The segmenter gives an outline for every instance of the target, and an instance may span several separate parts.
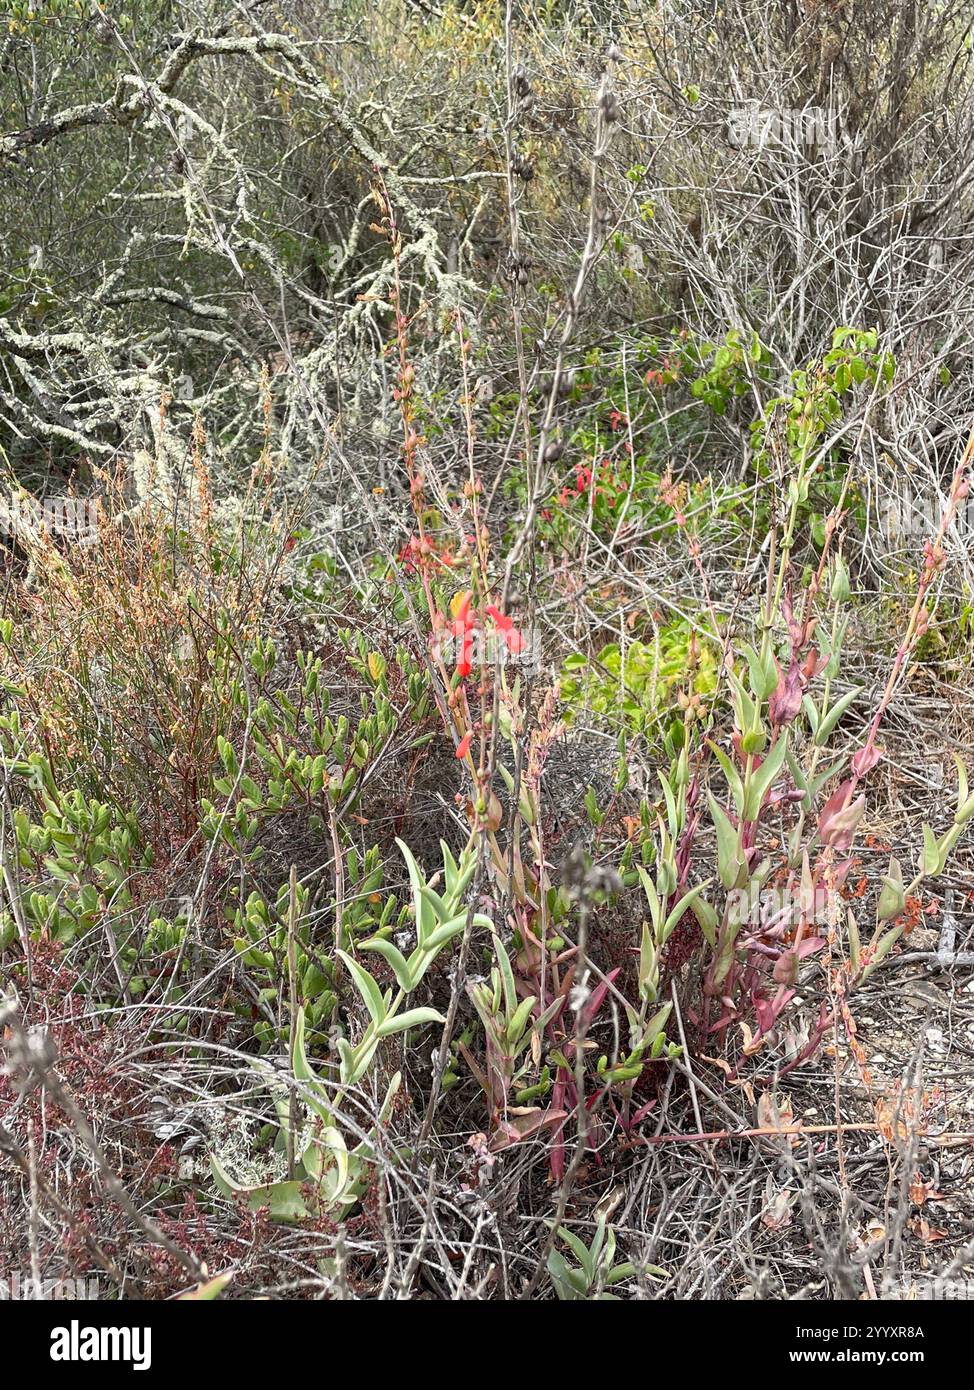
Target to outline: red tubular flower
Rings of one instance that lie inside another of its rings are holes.
[[[469,751],[472,739],[472,732],[468,731],[463,737],[457,746],[455,753],[456,759],[462,759],[466,757]]]
[[[472,670],[472,633],[476,624],[470,613],[471,591],[465,591],[451,606],[451,611],[454,615],[454,619],[450,625],[452,636],[460,641],[459,655],[456,666],[456,675],[463,680],[470,675]]]
[[[513,619],[502,614],[496,606],[489,605],[486,610],[500,633],[509,650],[515,655],[525,650],[526,643],[523,634],[513,625]]]
[[[451,613],[455,620],[454,627],[460,629],[472,625],[470,614],[471,592],[468,590],[457,596],[451,604]]]

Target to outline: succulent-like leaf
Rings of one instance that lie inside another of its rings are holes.
[[[377,1029],[378,1038],[384,1038],[407,1029],[429,1023],[445,1023],[445,1018],[434,1009],[427,1007],[419,1007],[387,1018]]]
[[[383,938],[375,937],[362,943],[359,949],[379,953],[391,966],[401,989],[408,994],[415,986],[407,960],[393,943]]]
[[[306,1102],[326,1125],[332,1124],[332,1113],[327,1090],[310,1066],[306,1053],[305,1044],[306,1019],[304,1007],[299,1007],[295,1023],[294,1047],[291,1064],[295,1078],[303,1083]]]
[[[717,931],[719,924],[719,915],[712,905],[701,897],[696,897],[690,905],[703,934],[711,948],[716,947]]]
[[[387,1014],[386,1006],[379,988],[372,976],[357,961],[340,949],[337,953],[347,968],[360,993],[374,1023],[381,1024]]]
[[[664,944],[672,932],[682,919],[685,912],[691,908],[701,893],[707,889],[712,881],[708,879],[704,882],[695,886],[686,893],[682,897],[670,912],[663,927],[660,944]]]
[[[744,796],[743,781],[730,759],[717,744],[712,741],[708,740],[709,746],[716,756],[723,771],[734,800],[735,806],[739,814],[743,812],[744,806]]]
[[[401,839],[397,838],[396,843],[405,861],[412,889],[412,897],[414,916],[419,940],[421,944],[425,941],[426,935],[435,928],[435,913],[430,903],[424,899],[423,892],[425,880],[415,859],[408,847]]]
[[[753,772],[746,790],[745,819],[752,821],[757,819],[765,797],[779,774],[783,765],[787,749],[787,734],[782,732],[757,770]]]
[[[941,869],[940,854],[940,846],[929,824],[923,823],[922,829],[923,835],[923,853],[922,860],[923,874],[933,876],[939,873]]]
[[[887,921],[901,914],[905,908],[905,891],[900,866],[896,857],[891,857],[888,873],[883,880],[883,887],[880,893],[877,908],[877,916],[880,921]]]
[[[177,1296],[176,1301],[212,1301],[218,1298],[234,1277],[234,1271],[228,1271],[200,1283],[190,1290]]]
[[[662,905],[655,884],[643,865],[637,863],[636,868],[649,904],[654,938],[659,938],[662,915]]]
[[[673,838],[677,837],[679,830],[676,801],[673,790],[666,776],[660,771],[658,775],[663,791],[667,809],[667,815],[670,833]]]
[[[532,995],[524,999],[513,1014],[508,1025],[506,1032],[507,1041],[511,1044],[517,1043],[523,1033],[532,1012],[537,1002],[537,997]]]
[[[862,687],[855,687],[839,699],[832,707],[821,721],[814,735],[814,742],[816,746],[821,747],[825,745],[838,722],[857,696],[861,693]]]
[[[247,1186],[235,1183],[221,1166],[215,1156],[210,1154],[210,1164],[217,1187],[226,1197],[242,1196],[251,1210],[257,1210],[264,1207],[268,1208],[272,1219],[285,1222],[302,1220],[310,1215],[302,1193],[303,1183],[295,1180],[252,1186]]]
[[[718,842],[718,875],[723,886],[728,891],[738,886],[743,867],[743,861],[740,850],[740,836],[739,829],[733,825],[727,814],[719,805],[711,794],[709,802]]]

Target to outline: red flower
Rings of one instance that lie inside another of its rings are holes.
[[[496,606],[488,605],[487,611],[509,649],[514,654],[522,652],[526,645],[524,636],[513,624],[513,619],[503,615]]]
[[[460,641],[459,654],[456,666],[456,675],[463,680],[472,673],[472,634],[476,622],[470,613],[471,591],[466,591],[456,598],[450,608],[455,620],[449,625],[452,636]]]
[[[583,466],[576,469],[576,491],[581,494],[588,489],[592,481],[592,470]]]
[[[455,756],[458,760],[466,757],[469,751],[472,739],[472,732],[468,731],[461,740],[457,746]]]

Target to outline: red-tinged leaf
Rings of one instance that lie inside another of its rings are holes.
[[[550,1168],[552,1177],[557,1184],[563,1181],[566,1164],[566,1146],[560,1131],[553,1139],[550,1148]]]
[[[701,1053],[701,1060],[705,1061],[718,1067],[729,1077],[733,1070],[732,1066],[723,1058],[708,1056]]]
[[[564,1127],[560,1127],[553,1137],[550,1149],[550,1166],[552,1176],[555,1182],[561,1182],[564,1178],[566,1159],[566,1146],[564,1138]],[[566,1107],[567,1093],[567,1074],[564,1068],[559,1067],[556,1073],[556,1077],[551,1094],[552,1109],[563,1111]]]
[[[865,796],[861,795],[854,801],[848,802],[855,785],[851,779],[842,783],[829,799],[822,811],[818,825],[818,834],[824,845],[831,846],[840,852],[846,851],[851,845],[855,830],[865,809]]]
[[[509,1111],[511,1118],[500,1123],[490,1143],[490,1152],[496,1153],[533,1137],[545,1129],[562,1124],[567,1117],[567,1112],[563,1110],[533,1108],[524,1110],[520,1113],[516,1110]]]
[[[823,670],[828,664],[828,660],[820,657],[816,646],[811,646],[802,665],[802,673],[806,684]]]
[[[948,1231],[934,1226],[923,1217],[915,1217],[908,1223],[911,1230],[918,1239],[925,1243],[933,1243],[947,1238]]]
[[[652,1099],[640,1107],[633,1115],[629,1127],[633,1127],[641,1122],[658,1104],[658,1099]]]
[[[773,978],[776,983],[783,985],[791,985],[797,980],[798,960],[796,953],[792,950],[782,952],[775,963],[773,970]],[[762,1022],[762,1015],[759,1010],[758,1020],[763,1032],[766,1030]]]
[[[882,755],[881,750],[874,745],[866,745],[861,748],[853,755],[851,763],[851,770],[857,778],[863,777],[877,765]]]
[[[581,1013],[581,1025],[583,1031],[587,1031],[600,1009],[608,992],[609,987],[620,972],[621,967],[617,967],[608,973],[605,980],[598,985],[592,992]]]
[[[802,668],[797,660],[792,659],[787,675],[782,678],[781,667],[775,661],[779,674],[779,683],[769,700],[768,716],[772,723],[779,726],[786,726],[792,722],[801,708],[804,689],[807,681]]]
[[[773,1027],[778,1017],[795,994],[795,989],[783,989],[778,991],[773,1000],[768,999],[755,993],[751,996],[759,1031],[759,1038],[768,1033]]]
[[[849,873],[854,861],[851,857],[835,862],[832,868],[831,875],[833,883],[836,888],[841,887]]]

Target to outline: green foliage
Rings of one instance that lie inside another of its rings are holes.
[[[892,355],[879,349],[876,331],[841,327],[833,333],[831,349],[818,360],[791,374],[790,390],[766,401],[759,417],[751,424],[751,441],[754,464],[759,476],[765,477],[774,470],[773,441],[781,439],[792,466],[785,493],[790,516],[785,540],[789,547],[798,522],[807,518],[817,545],[824,544],[824,516],[844,500],[859,520],[864,514],[860,498],[849,473],[849,462],[840,446],[826,443],[860,388],[879,392],[892,382],[896,366]]]
[[[686,349],[688,365],[697,369],[690,386],[691,395],[710,407],[717,416],[724,416],[733,400],[752,394],[757,394],[757,388],[771,381],[771,355],[754,330],[749,335],[737,329],[731,329],[721,344],[691,342]]]
[[[571,721],[588,714],[603,716],[611,723],[650,736],[672,715],[675,693],[680,688],[702,700],[716,690],[716,657],[714,644],[701,636],[688,619],[678,619],[656,629],[653,642],[634,640],[622,648],[615,642],[602,648],[593,662],[578,654],[565,660],[560,689]]]
[[[605,1215],[600,1213],[596,1219],[596,1229],[590,1245],[563,1225],[557,1228],[556,1235],[566,1245],[577,1261],[573,1267],[554,1246],[548,1253],[548,1268],[558,1299],[564,1301],[618,1301],[618,1295],[611,1290],[637,1275],[636,1267],[628,1261],[616,1261],[616,1234]],[[660,1279],[668,1278],[666,1271],[656,1266],[648,1265],[641,1270],[645,1276]]]
[[[378,954],[391,966],[399,989],[383,988],[359,960],[339,948],[333,962],[314,953],[309,965],[307,932],[301,925],[307,898],[282,889],[273,930],[264,903],[249,901],[247,919],[266,941],[273,937],[274,952],[264,952],[241,938],[236,945],[246,963],[279,973],[294,968],[299,977],[302,997],[311,997],[311,1019],[319,1025],[336,1010],[337,961],[347,973],[370,1019],[356,1044],[339,1035],[338,1086],[330,1087],[316,1075],[306,1052],[309,1010],[300,1005],[294,1023],[291,1051],[292,1086],[283,1086],[279,1077],[265,1065],[253,1063],[273,1093],[279,1124],[275,1149],[292,1154],[292,1171],[286,1179],[250,1185],[235,1182],[213,1154],[210,1161],[218,1185],[225,1194],[241,1196],[254,1210],[266,1206],[275,1220],[294,1221],[324,1215],[339,1216],[356,1203],[368,1186],[374,1154],[374,1135],[349,1149],[342,1130],[342,1102],[346,1089],[366,1085],[384,1040],[445,1020],[437,1010],[424,1005],[402,1008],[436,959],[465,928],[468,914],[462,903],[475,871],[475,860],[468,846],[458,862],[443,843],[443,894],[429,884],[407,846],[398,842],[410,876],[417,945],[407,959],[390,940],[378,936],[362,943],[360,949]],[[401,1081],[398,1071],[388,1084],[377,1124],[387,1121]],[[291,934],[300,945],[290,953],[295,966],[281,965]],[[489,917],[473,913],[473,925],[493,930]],[[292,1090],[301,1101],[296,1112],[291,1100]],[[316,975],[309,986],[308,970]]]
[[[292,963],[288,964],[289,928],[292,918],[290,886],[286,883],[281,886],[273,911],[256,891],[250,894],[244,907],[234,912],[235,948],[242,963],[254,975],[259,997],[271,1009],[291,968],[294,972],[298,997],[304,1001],[304,1013],[310,1033],[322,1035],[335,1011],[338,999],[335,987],[335,968],[328,954],[311,939],[311,927],[306,912],[308,891],[298,884]],[[254,1035],[264,1048],[276,1045],[286,1034],[285,1028],[275,1028],[268,1019],[258,1019],[254,1025]],[[394,908],[395,898],[388,900]]]
[[[293,1153],[288,1178],[251,1185],[235,1181],[212,1152],[209,1160],[217,1187],[226,1196],[242,1199],[252,1210],[267,1209],[273,1221],[294,1222],[322,1217],[341,1218],[356,1204],[368,1187],[375,1158],[377,1130],[388,1120],[402,1080],[397,1071],[389,1083],[372,1133],[350,1148],[342,1132],[339,1115],[329,1088],[316,1074],[306,1054],[303,1011],[298,1014],[292,1058],[292,1084],[286,1087],[274,1072],[256,1067],[273,1097],[279,1123],[275,1144],[277,1154]],[[290,1098],[292,1089],[299,1103],[293,1107]]]
[[[120,916],[133,906],[132,875],[151,867],[152,852],[142,841],[135,813],[119,814],[113,806],[88,797],[79,789],[62,793],[56,786],[48,759],[39,752],[20,758],[4,753],[4,771],[26,780],[29,803],[14,810],[18,868],[34,883],[24,899],[27,917],[37,931],[65,945],[94,928],[106,911]],[[9,750],[12,737],[19,735],[19,721],[15,713],[0,720],[3,729],[0,740]],[[160,928],[156,940],[166,939],[166,933]]]
[[[290,692],[272,679],[279,656],[274,642],[260,637],[248,655],[249,681],[244,675],[234,681],[231,695],[240,728],[250,736],[239,750],[223,735],[216,740],[220,766],[211,786],[222,799],[220,806],[203,796],[201,830],[209,840],[219,839],[246,862],[255,865],[266,849],[262,842],[264,827],[289,814],[300,813],[312,830],[323,834],[331,818],[344,818],[355,807],[369,766],[383,755],[404,720],[421,721],[430,705],[420,676],[408,679],[409,709],[404,712],[396,709],[389,697],[386,657],[368,650],[360,633],[356,644],[347,630],[341,634],[350,656],[358,661],[367,685],[359,692],[359,717],[329,714],[330,692],[322,681],[322,659],[300,650],[294,658],[301,685]],[[364,931],[376,925],[371,915],[356,908],[348,923]],[[373,861],[365,868],[369,886],[362,888],[366,903],[380,881]]]

